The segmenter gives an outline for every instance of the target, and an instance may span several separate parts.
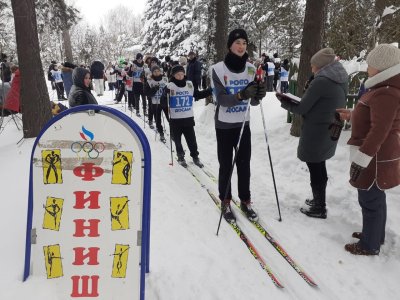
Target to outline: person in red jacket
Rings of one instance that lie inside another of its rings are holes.
[[[369,79],[364,83],[367,91],[361,98],[352,112],[345,109],[338,110],[342,120],[352,120],[352,132],[349,140],[351,165],[350,172],[350,184],[358,189],[358,200],[362,210],[362,232],[353,232],[352,237],[359,239],[356,243],[345,244],[345,250],[355,255],[378,255],[381,247],[385,240],[385,230],[387,210],[385,190],[395,187],[400,185],[400,49],[392,45],[386,44],[380,44],[371,51],[367,57]]]
[[[12,112],[21,112],[20,109],[20,72],[18,68],[14,73],[13,79],[11,83],[11,87],[5,99],[4,105],[4,109],[8,110]]]

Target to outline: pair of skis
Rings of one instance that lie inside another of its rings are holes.
[[[262,224],[258,221],[250,221],[255,227],[268,241],[289,264],[299,275],[302,278],[307,282],[310,286],[317,287],[317,285],[311,278],[292,258],[276,240],[269,233]],[[201,169],[205,175],[211,179],[214,183],[218,182],[217,178],[205,167]],[[240,203],[237,199],[233,198],[232,201],[242,214],[244,216],[247,218],[244,212],[240,208]]]

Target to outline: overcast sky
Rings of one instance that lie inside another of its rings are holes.
[[[117,6],[122,5],[128,8],[133,10],[135,13],[140,14],[144,12],[144,9],[146,0],[72,0],[68,2],[74,3],[74,6],[80,10],[83,20],[87,22],[92,25],[98,26],[103,18],[102,18],[107,12],[109,10]]]

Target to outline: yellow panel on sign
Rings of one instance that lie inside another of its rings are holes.
[[[55,149],[53,150],[43,150],[42,153],[43,175],[43,180],[44,184],[62,184],[62,180],[61,157],[61,150],[59,149]]]
[[[63,276],[62,259],[60,249],[60,245],[56,244],[57,245],[53,245],[45,246],[43,247],[45,263],[47,278],[49,279],[61,277]]]
[[[113,155],[112,170],[112,184],[119,184],[130,185],[131,183],[131,173],[133,157],[133,153],[129,151],[114,151]]]
[[[124,230],[129,229],[129,220],[128,197],[111,197],[110,200],[111,225],[111,229],[114,230]]]
[[[116,244],[114,254],[112,254],[114,257],[112,271],[112,275],[110,275],[114,278],[125,278],[126,276],[127,262],[128,264],[129,245],[126,245]]]
[[[44,215],[43,224],[43,229],[48,229],[52,230],[59,231],[62,213],[63,205],[64,200],[60,198],[48,197],[47,198],[46,203],[43,207],[45,211]]]

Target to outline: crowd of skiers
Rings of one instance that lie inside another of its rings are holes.
[[[222,205],[224,218],[229,222],[235,222],[235,217],[230,207],[232,196],[230,180],[235,163],[238,177],[238,193],[242,209],[250,220],[255,221],[259,218],[252,206],[250,187],[251,136],[249,107],[259,104],[267,92],[280,91],[277,97],[284,109],[302,116],[303,122],[297,151],[299,159],[307,164],[313,198],[306,200],[300,211],[310,217],[327,218],[326,189],[328,178],[326,161],[334,156],[344,119],[352,122],[352,135],[348,143],[352,146],[350,182],[358,191],[363,217],[363,230],[352,234],[359,242],[346,245],[345,249],[354,255],[378,255],[385,236],[386,210],[385,189],[400,185],[400,83],[400,50],[393,46],[383,44],[372,50],[367,59],[369,79],[364,83],[368,89],[358,103],[353,112],[345,109],[346,103],[348,75],[332,49],[327,47],[315,53],[310,62],[313,74],[299,103],[294,102],[283,94],[288,91],[289,62],[286,58],[282,63],[276,52],[271,58],[264,54],[254,65],[250,63],[247,51],[248,37],[244,29],[236,29],[229,33],[227,46],[228,52],[223,60],[210,67],[211,88],[204,84],[201,64],[193,52],[173,62],[167,55],[162,63],[158,58],[138,53],[133,61],[122,59],[106,67],[100,62],[94,62],[89,70],[84,68],[75,68],[72,73],[73,84],[68,96],[70,106],[97,103],[90,90],[92,77],[96,95],[101,96],[104,92],[105,78],[110,90],[115,90],[115,102],[119,104],[125,96],[129,109],[139,117],[142,111],[152,129],[154,121],[161,141],[165,142],[164,131],[162,124],[163,114],[170,125],[170,133],[175,145],[179,164],[186,166],[181,137],[185,137],[191,157],[196,165],[203,167],[199,155],[194,128],[193,102],[213,94],[215,101],[215,126],[219,167],[218,181],[219,195]],[[56,89],[62,90],[57,67],[50,70]]]

